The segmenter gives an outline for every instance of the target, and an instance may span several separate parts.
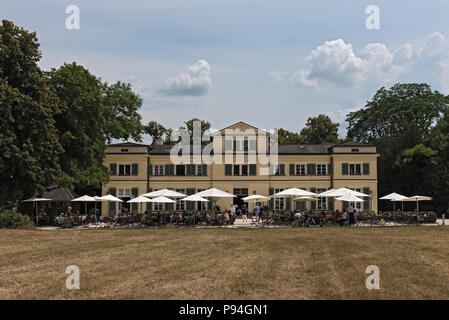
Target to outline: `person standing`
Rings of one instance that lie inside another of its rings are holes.
[[[247,214],[245,210],[245,208],[241,207],[243,208],[239,208],[238,207],[237,212],[241,214],[243,222],[247,222]]]
[[[254,208],[254,212],[259,222],[261,219],[261,209],[258,203],[257,202]]]

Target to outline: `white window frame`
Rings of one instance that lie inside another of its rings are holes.
[[[318,197],[317,200],[317,210],[327,210],[327,198],[325,197]],[[317,194],[319,194],[326,191],[328,190],[325,188],[317,188],[316,191]]]
[[[164,174],[164,165],[154,165],[154,176],[163,176]]]
[[[206,211],[207,209],[207,203],[209,202],[202,202],[198,201],[197,204],[197,210],[200,211]],[[203,189],[197,189],[197,193],[205,190]]]
[[[274,202],[274,210],[285,210],[286,206],[285,198],[281,197],[275,197]],[[279,188],[274,190],[274,193],[277,193],[282,191],[285,189]]]
[[[306,175],[306,165],[304,164],[296,164],[295,167],[295,175],[302,176]]]
[[[132,164],[130,163],[120,163],[118,164],[117,165],[117,175],[120,176],[131,176]],[[129,166],[129,174],[120,174],[120,168],[121,166],[125,168],[124,171],[125,173],[126,169],[126,166]]]
[[[184,211],[185,209],[185,201],[180,200],[183,198],[175,198],[176,202],[175,207],[175,211]],[[177,189],[174,191],[185,194],[185,189]]]
[[[317,175],[326,175],[327,173],[327,165],[325,164],[318,164],[317,163],[316,168]]]
[[[355,209],[357,209],[357,212],[360,212],[362,208],[362,203],[364,202],[350,202],[350,205]],[[362,192],[362,189],[360,188],[348,188],[351,190],[359,192]]]
[[[362,173],[362,164],[360,163],[349,163],[348,166],[349,175],[361,175]],[[351,172],[351,167],[353,167],[353,172]],[[359,169],[359,173],[357,173],[357,168]]]

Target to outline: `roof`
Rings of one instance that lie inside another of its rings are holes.
[[[295,144],[291,145],[278,145],[278,153],[281,154],[329,154],[329,148],[333,145],[325,144],[318,144],[298,145]]]
[[[218,131],[213,133],[212,136],[215,135],[219,135],[219,134],[227,129],[240,125],[243,125],[255,130],[258,131],[265,133],[267,135],[269,135],[270,134],[266,131],[258,128],[242,121],[239,121],[239,122],[232,124],[222,129],[218,130]]]
[[[107,145],[110,146],[125,147],[138,146],[142,146],[147,147],[150,145],[144,144],[133,142],[125,141],[127,142],[123,142],[112,144]]]
[[[53,201],[70,201],[73,199],[77,198],[78,196],[76,193],[69,189],[65,187],[58,187],[60,188],[56,188],[46,191],[42,196],[43,198],[47,198],[52,200]]]
[[[346,146],[363,147],[368,147],[373,146],[375,145],[362,143],[360,142],[352,141],[348,141],[348,142],[332,145],[335,147],[342,146]]]

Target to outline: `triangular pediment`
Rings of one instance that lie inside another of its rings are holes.
[[[253,130],[255,134],[259,133],[268,134],[267,132],[263,130],[248,124],[242,121],[240,121],[236,123],[222,129],[213,134],[216,135],[222,135],[226,133],[226,131],[234,131],[236,134],[243,133]]]

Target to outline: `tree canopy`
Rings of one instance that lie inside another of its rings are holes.
[[[15,199],[23,199],[41,191],[47,186],[51,184],[60,173],[59,158],[63,151],[59,139],[54,117],[61,113],[57,98],[48,87],[47,82],[37,63],[41,58],[38,41],[35,33],[16,26],[11,21],[3,20],[0,26],[0,103],[2,115],[0,119],[0,205],[11,205]]]

